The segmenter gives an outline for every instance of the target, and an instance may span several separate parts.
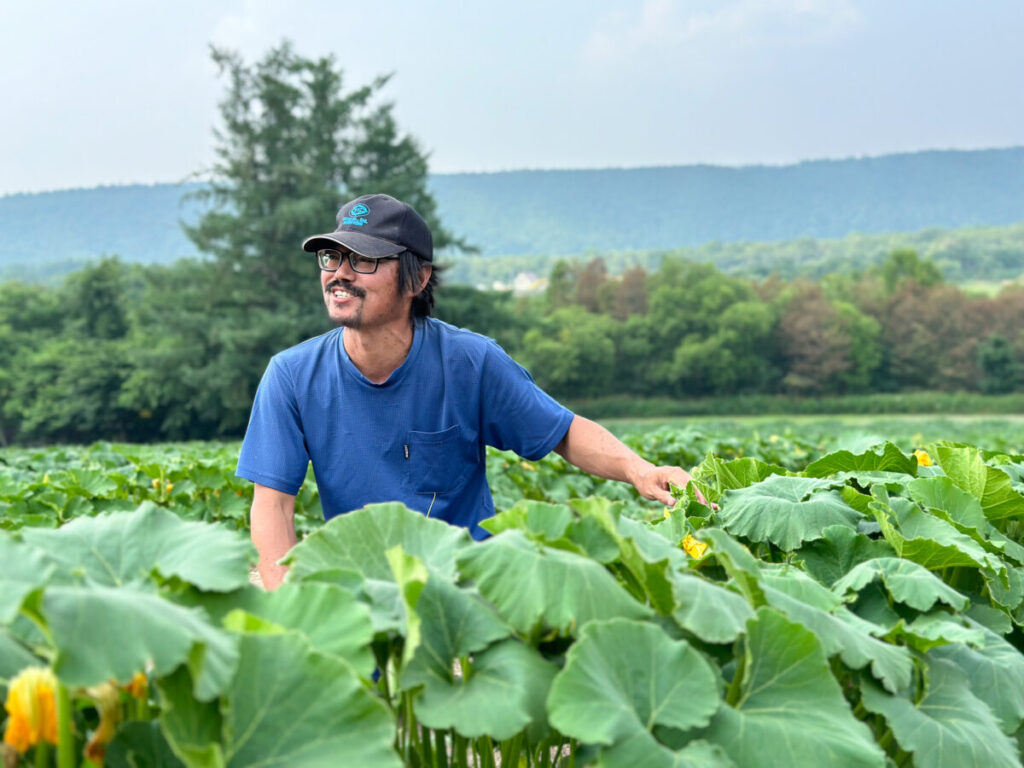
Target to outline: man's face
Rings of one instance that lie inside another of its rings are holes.
[[[375,272],[371,274],[355,272],[350,265],[348,259],[344,259],[336,272],[321,272],[321,281],[327,312],[332,321],[338,325],[357,330],[366,330],[385,326],[391,323],[408,323],[412,297],[402,295],[398,288],[398,260],[380,261]]]

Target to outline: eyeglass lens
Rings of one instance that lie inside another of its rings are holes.
[[[360,273],[368,274],[376,271],[378,260],[350,251],[343,252],[335,249],[322,249],[317,252],[318,261],[321,269],[325,271],[335,271],[340,268],[342,259],[347,257],[350,265],[353,270]]]

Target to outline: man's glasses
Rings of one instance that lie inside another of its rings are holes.
[[[399,259],[401,255],[396,255],[377,258],[367,257],[352,251],[343,251],[335,249],[321,249],[316,252],[318,264],[321,270],[327,272],[334,272],[338,270],[346,256],[352,271],[363,274],[372,274],[376,272],[379,262]]]

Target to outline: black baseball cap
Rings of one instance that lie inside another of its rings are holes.
[[[379,258],[395,255],[407,250],[431,263],[433,258],[432,237],[429,227],[412,207],[385,194],[372,194],[359,197],[343,205],[337,215],[337,228],[334,232],[310,236],[302,242],[303,251],[315,252],[323,248],[332,248],[340,245],[362,255],[372,258]]]

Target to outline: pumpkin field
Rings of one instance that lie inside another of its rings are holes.
[[[917,767],[1020,766],[1024,731],[1024,445],[1009,425],[936,429],[892,421],[850,431],[820,424],[646,426],[625,438],[646,459],[690,468],[696,480],[672,508],[640,499],[629,486],[583,475],[554,455],[533,463],[499,451],[488,452],[488,472],[498,513],[484,525],[493,535],[484,541],[396,503],[378,504],[323,522],[312,475],[296,501],[299,542],[288,555],[289,577],[280,590],[265,592],[248,581],[255,554],[246,531],[251,485],[234,476],[237,443],[117,444],[0,451],[0,685],[5,766],[264,766],[646,766],[913,766]]]

